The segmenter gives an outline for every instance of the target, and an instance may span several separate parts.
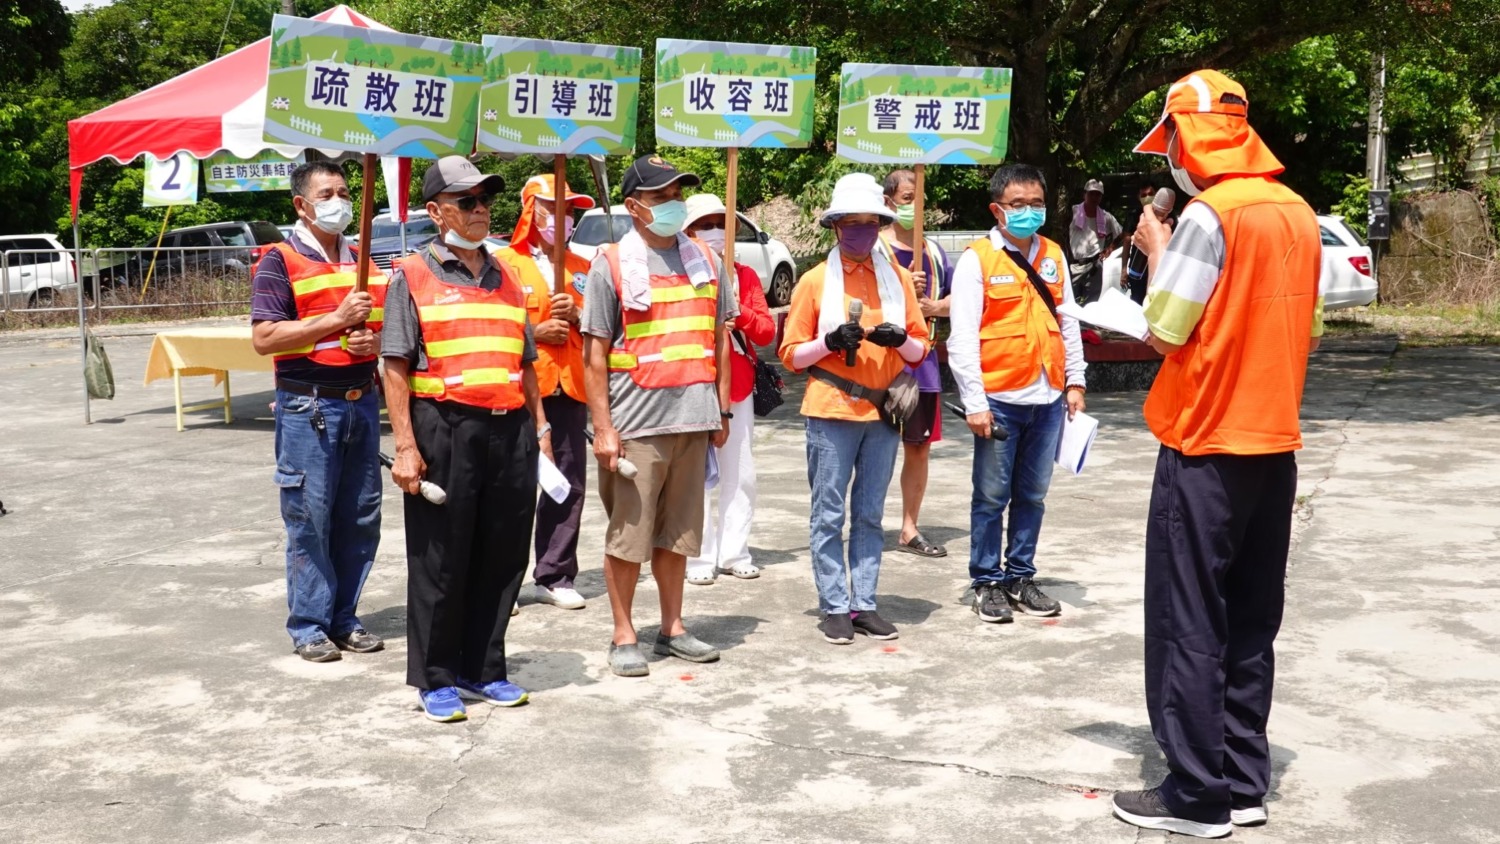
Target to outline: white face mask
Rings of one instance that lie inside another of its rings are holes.
[[[325,233],[336,235],[344,232],[352,221],[352,202],[348,199],[335,197],[313,203],[315,216],[314,225]]]
[[[726,233],[724,229],[720,228],[718,229],[709,229],[703,230],[697,233],[697,237],[713,251],[722,256],[725,250],[726,238]]]
[[[1197,197],[1202,191],[1193,181],[1189,173],[1186,169],[1172,165],[1171,172],[1174,181],[1182,192],[1191,197]]]
[[[472,241],[460,235],[453,229],[446,231],[443,237],[444,243],[452,247],[470,250],[479,250],[483,245],[483,241]]]

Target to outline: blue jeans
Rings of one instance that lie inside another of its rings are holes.
[[[1051,480],[1065,409],[1062,397],[1047,405],[1013,405],[989,399],[989,405],[995,421],[1008,433],[1008,439],[1001,441],[976,437],[972,481],[970,578],[976,584],[990,582],[1009,583],[1036,575],[1034,558],[1045,507],[1043,502]],[[1001,565],[1002,533],[1005,537],[1005,561],[1003,570]],[[1003,530],[1007,505],[1010,519],[1008,531]]]
[[[808,476],[811,492],[810,547],[815,582],[819,595],[820,610],[826,615],[873,610],[884,539],[882,516],[901,435],[881,421],[859,422],[808,417],[806,421]],[[848,565],[846,572],[843,536],[846,511],[850,522]],[[848,494],[853,480],[852,497]]]
[[[326,637],[342,637],[361,625],[355,613],[364,582],[373,564],[380,537],[382,479],[379,461],[379,398],[369,390],[355,402],[340,397],[310,397],[277,390],[275,417],[276,484],[280,489],[280,504],[287,535],[286,563],[289,612],[287,629],[296,647]],[[321,410],[325,431],[319,432],[312,423],[315,407]]]

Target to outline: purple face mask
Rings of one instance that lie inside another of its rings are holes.
[[[837,229],[838,246],[842,254],[850,257],[861,258],[870,254],[879,237],[880,226],[876,223],[843,225]]]
[[[540,236],[544,242],[550,246],[555,243],[556,227],[556,217],[550,218],[547,224],[539,229]],[[564,241],[568,240],[571,236],[574,226],[573,217],[569,216],[565,220],[565,230]]]

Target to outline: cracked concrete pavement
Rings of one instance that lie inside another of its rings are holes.
[[[513,679],[534,693],[531,705],[508,711],[475,706],[470,722],[444,726],[424,720],[404,682],[404,558],[399,497],[388,488],[381,551],[361,604],[365,624],[388,640],[386,652],[315,666],[296,659],[284,634],[283,538],[271,476],[270,376],[236,374],[235,425],[193,413],[187,433],[174,432],[169,382],[140,387],[151,326],[107,329],[120,397],[95,404],[96,425],[81,425],[76,338],[64,331],[0,334],[0,499],[13,511],[0,525],[0,838],[6,841],[424,842],[429,841],[791,842],[1158,841],[1109,817],[1108,794],[1155,783],[1165,770],[1148,728],[1141,687],[1143,534],[1155,444],[1139,418],[1140,393],[1089,396],[1103,426],[1087,473],[1054,480],[1039,556],[1041,586],[1065,603],[1061,618],[987,627],[962,602],[968,546],[969,447],[955,438],[936,447],[923,527],[951,556],[933,561],[889,552],[880,585],[880,610],[903,630],[899,641],[832,647],[819,638],[808,557],[805,458],[795,399],[756,428],[761,495],[753,544],[763,577],[687,589],[688,626],[725,653],[715,666],[654,659],[648,680],[613,678],[604,663],[609,626],[600,568],[602,510],[592,493],[585,516],[581,588],[591,606],[576,613],[524,602],[509,642]],[[1271,733],[1275,769],[1268,827],[1234,832],[1245,842],[1500,841],[1500,505],[1500,349],[1401,350],[1379,340],[1332,343],[1313,358],[1307,394],[1298,520]],[[647,578],[638,596],[637,626],[652,628],[656,590]],[[208,379],[188,380],[189,400],[213,397]],[[893,487],[885,524],[899,524],[899,494]]]

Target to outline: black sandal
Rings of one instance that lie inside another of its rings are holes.
[[[919,531],[909,540],[898,543],[896,550],[924,557],[934,558],[947,556],[946,548],[931,544]]]

